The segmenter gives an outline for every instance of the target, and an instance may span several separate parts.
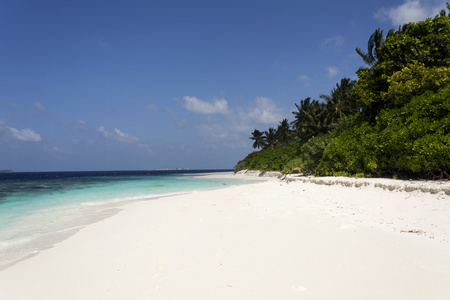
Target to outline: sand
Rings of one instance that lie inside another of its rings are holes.
[[[450,299],[450,196],[446,193],[447,183],[439,184],[440,188],[425,192],[419,189],[406,189],[402,181],[384,181],[384,189],[378,180],[359,181],[352,179],[353,184],[345,184],[346,180],[329,178],[321,182],[303,178],[287,182],[272,178],[255,183],[218,190],[196,192],[148,201],[136,202],[122,207],[120,212],[106,219],[87,226],[65,240],[0,272],[0,299],[183,299],[443,299]]]

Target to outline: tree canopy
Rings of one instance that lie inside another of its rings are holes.
[[[356,52],[360,55],[367,66],[357,70],[358,80],[354,81],[344,77],[329,94],[321,94],[318,100],[307,98],[294,105],[297,109],[292,112],[294,119],[290,124],[286,119],[281,122],[277,129],[271,128],[263,133],[255,130],[251,139],[255,139],[254,148],[261,147],[261,151],[253,153],[237,165],[236,170],[245,166],[253,168],[268,169],[288,172],[292,171],[322,175],[384,176],[426,178],[450,178],[450,20],[445,10],[434,18],[430,18],[420,22],[405,24],[383,36],[383,30],[378,28],[369,38],[367,53],[356,47]],[[255,133],[261,134],[257,144]],[[246,160],[251,156],[252,165]]]

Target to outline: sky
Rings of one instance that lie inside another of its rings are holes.
[[[368,38],[378,27],[386,31],[402,24],[434,17],[445,5],[446,1],[430,0],[382,0],[378,1],[340,0],[295,1],[291,0],[172,0],[124,1],[0,0],[0,170],[40,171],[136,170],[166,168],[211,169],[230,169],[252,151],[251,131],[276,127],[285,117],[292,122],[295,104],[308,97],[319,99],[319,94],[328,94],[343,77],[357,79],[356,70],[365,64],[355,51],[356,46],[366,51]]]

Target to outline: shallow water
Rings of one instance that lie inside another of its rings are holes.
[[[66,238],[84,226],[108,217],[120,211],[120,205],[136,201],[148,201],[168,195],[178,194],[198,190],[214,189],[234,185],[245,184],[243,180],[226,180],[212,179],[201,175],[206,172],[211,173],[210,169],[205,171],[151,171],[87,172],[8,173],[0,173],[0,270],[21,259],[25,258],[53,245],[57,242]]]

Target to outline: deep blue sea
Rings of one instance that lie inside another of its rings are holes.
[[[123,171],[91,172],[44,172],[22,173],[0,173],[0,269],[4,268],[13,262],[34,254],[41,250],[52,246],[57,242],[66,238],[86,225],[108,217],[118,212],[120,205],[136,201],[149,201],[166,196],[194,191],[220,188],[247,183],[241,180],[227,179],[213,179],[203,175],[208,173],[231,172],[231,170],[197,170],[185,171]]]

